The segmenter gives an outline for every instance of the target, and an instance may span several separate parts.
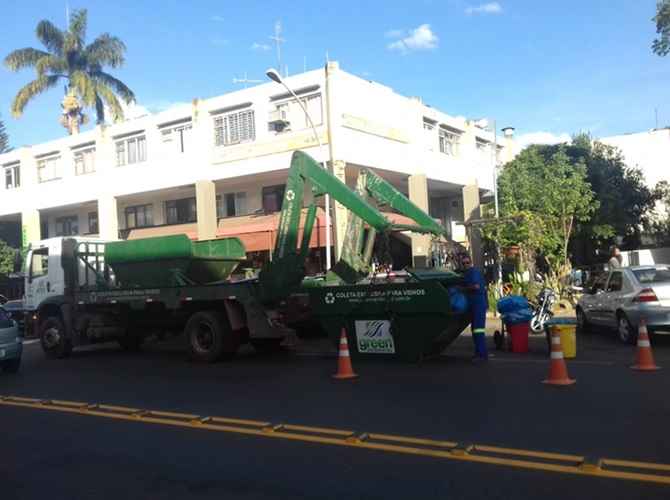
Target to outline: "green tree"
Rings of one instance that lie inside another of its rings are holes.
[[[541,146],[530,146],[523,151],[511,162],[505,165],[500,174],[498,187],[502,224],[494,223],[484,228],[484,236],[494,240],[502,247],[519,245],[523,267],[533,273],[535,263],[538,258],[546,269],[555,287],[570,269],[569,243],[578,223],[587,222],[599,205],[587,180],[586,167],[582,161],[572,162],[563,145],[547,158]]]
[[[9,140],[5,127],[4,123],[0,117],[0,153],[3,153],[9,150]]]
[[[103,70],[104,67],[118,68],[124,64],[125,45],[120,39],[105,33],[99,36],[90,44],[86,45],[87,10],[75,10],[70,17],[68,30],[63,31],[47,20],[40,21],[36,28],[36,36],[47,51],[28,47],[15,50],[5,57],[4,63],[11,71],[18,71],[25,68],[35,68],[36,78],[18,91],[11,105],[13,116],[20,117],[27,103],[43,92],[54,87],[62,80],[66,81],[65,94],[62,105],[63,109],[61,122],[68,130],[70,134],[78,133],[80,125],[86,121],[82,106],[95,107],[98,123],[103,123],[105,118],[105,104],[109,109],[113,119],[117,120],[123,118],[123,111],[117,96],[127,103],[135,102],[135,95],[124,83]]]
[[[559,150],[564,151],[573,164],[581,163],[586,166],[587,180],[599,204],[588,221],[583,221],[578,224],[571,246],[575,257],[581,262],[590,262],[595,256],[594,248],[608,248],[618,237],[622,238],[624,246],[637,247],[640,243],[642,230],[650,225],[652,212],[658,195],[646,186],[641,170],[627,166],[620,151],[614,147],[595,141],[588,134],[577,134],[569,145],[553,146],[536,146],[537,150],[547,162]]]
[[[5,242],[2,240],[0,240],[0,277],[4,277],[8,275],[14,271],[14,269],[16,258],[16,250],[11,247]]]
[[[657,2],[657,9],[655,17],[652,19],[656,24],[656,33],[660,36],[652,42],[652,49],[654,53],[660,56],[666,56],[670,51],[670,0],[662,0]]]

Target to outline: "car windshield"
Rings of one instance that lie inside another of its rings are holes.
[[[658,267],[656,268],[640,269],[632,271],[636,278],[641,284],[651,284],[665,282],[670,282],[670,268],[666,267]]]

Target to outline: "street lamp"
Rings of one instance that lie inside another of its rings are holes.
[[[285,82],[277,70],[273,68],[266,69],[266,76],[271,80],[284,86],[297,102],[306,116],[319,147],[319,151],[324,160],[322,164],[323,169],[327,168],[325,160],[325,155],[323,149],[323,145],[312,119],[305,106],[295,93]],[[330,270],[331,266],[331,227],[330,204],[330,196],[326,193],[325,198],[326,247],[326,270]]]

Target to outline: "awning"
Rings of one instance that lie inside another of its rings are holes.
[[[216,238],[239,237],[248,252],[267,251],[273,249],[280,217],[280,212],[271,214],[249,215],[219,219]],[[197,223],[169,225],[131,229],[127,239],[131,240],[143,238],[181,234],[185,234],[192,240],[197,240]],[[325,213],[322,207],[317,207],[317,216],[309,245],[312,248],[325,247],[326,236],[325,231]],[[394,224],[415,224],[410,218],[399,214],[384,212],[383,215]],[[303,232],[304,222],[307,210],[304,209],[301,218],[298,241],[301,241]]]

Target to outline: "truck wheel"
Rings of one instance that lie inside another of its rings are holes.
[[[16,359],[6,360],[2,362],[2,368],[4,372],[10,373],[14,373],[18,372],[20,366],[21,360],[21,358],[14,358]]]
[[[191,359],[198,362],[204,362],[209,363],[214,362],[224,356],[232,356],[237,350],[239,346],[239,341],[233,333],[228,324],[226,318],[216,312],[210,311],[196,312],[186,324],[185,331],[189,346]]]
[[[55,316],[51,316],[46,318],[41,324],[39,329],[41,346],[47,357],[51,359],[61,359],[67,357],[71,354],[72,348],[71,340],[66,337],[63,323],[59,317]]]

